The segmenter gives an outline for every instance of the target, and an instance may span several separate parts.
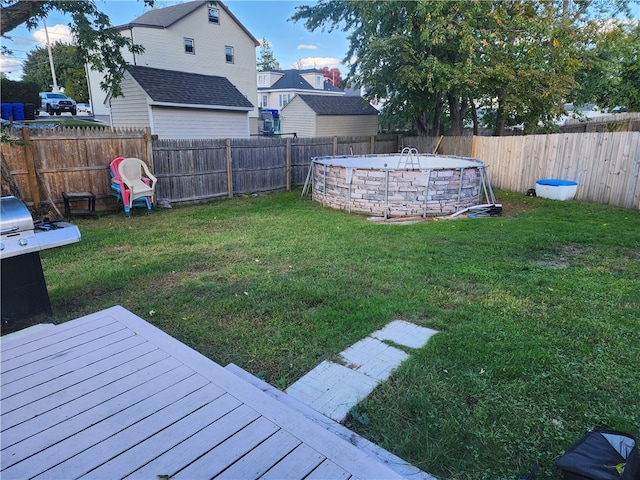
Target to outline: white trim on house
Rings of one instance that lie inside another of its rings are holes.
[[[253,110],[253,107],[237,107],[221,105],[202,105],[186,104],[166,102],[155,102],[150,100],[148,105],[155,106],[166,107],[187,108],[195,110],[209,110],[238,111],[249,112]]]

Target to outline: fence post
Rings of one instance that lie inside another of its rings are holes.
[[[332,154],[333,156],[337,156],[337,147],[338,139],[337,137],[333,137],[332,146]]]
[[[229,198],[233,198],[233,185],[232,164],[231,147],[231,143],[230,139],[226,139],[225,142],[226,164],[227,173],[228,195]]]
[[[474,158],[475,158],[476,154],[476,137],[474,134],[472,137],[471,153],[471,157]]]
[[[285,154],[286,158],[286,191],[291,191],[291,138],[286,138],[286,150]]]
[[[147,161],[146,162],[150,167],[152,172],[154,172],[154,167],[152,141],[151,129],[147,126],[144,130],[144,141],[145,141]]]
[[[371,154],[375,154],[375,136],[373,135],[371,136],[370,137],[370,146],[369,153]]]
[[[41,201],[37,176],[35,166],[33,146],[30,141],[30,137],[29,128],[22,128],[22,139],[24,143],[25,159],[29,188],[35,208],[40,206]]]

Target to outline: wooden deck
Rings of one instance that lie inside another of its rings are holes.
[[[0,475],[2,479],[140,478],[147,479],[169,478],[298,479],[401,478],[396,472],[220,366],[121,307],[112,308],[21,337],[4,339],[1,345],[0,442],[1,454]]]

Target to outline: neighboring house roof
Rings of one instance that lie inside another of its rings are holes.
[[[258,91],[273,90],[301,90],[320,91],[342,93],[342,90],[326,82],[324,82],[322,89],[316,89],[300,75],[308,73],[323,73],[316,69],[298,70],[293,69],[289,70],[273,70],[267,71],[283,75],[271,87],[258,87]],[[260,72],[264,74],[268,72]]]
[[[374,107],[369,104],[367,100],[361,97],[348,96],[338,97],[319,95],[307,95],[303,94],[296,97],[307,104],[317,115],[377,115],[378,111]],[[285,109],[291,102],[284,107]]]
[[[137,66],[131,66],[128,70],[134,79],[152,100],[156,104],[175,104],[201,106],[214,106],[223,107],[226,109],[251,110],[255,107],[226,77],[204,75],[191,73]]]
[[[208,0],[197,0],[191,2],[183,3],[164,8],[153,9],[147,12],[128,23],[117,27],[120,30],[136,27],[161,28],[167,28],[205,4],[221,8],[238,24],[253,41],[257,47],[259,42],[230,11],[222,2],[218,0],[213,4]]]

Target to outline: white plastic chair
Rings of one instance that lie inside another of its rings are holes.
[[[147,197],[147,207],[149,212],[154,201],[155,192],[155,188],[157,181],[156,177],[151,173],[146,163],[137,158],[125,158],[118,164],[118,171],[121,181],[129,192],[127,196],[128,202],[124,202],[125,212],[127,215],[134,202],[137,198]]]

